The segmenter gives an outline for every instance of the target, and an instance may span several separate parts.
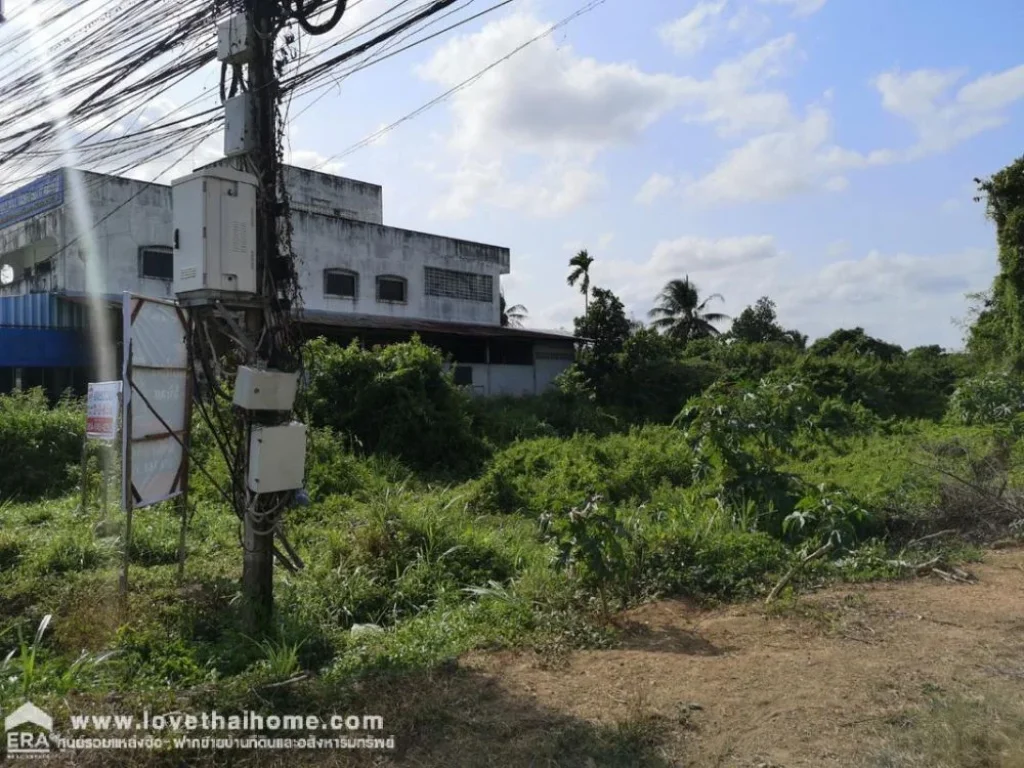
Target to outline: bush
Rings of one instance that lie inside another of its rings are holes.
[[[948,418],[955,423],[967,425],[987,425],[1010,424],[1024,412],[1024,378],[1007,373],[991,373],[982,376],[964,379],[951,396]]]
[[[343,348],[319,338],[306,345],[311,377],[301,405],[307,410],[311,425],[330,428],[354,440],[357,446],[368,453],[384,453],[398,457],[418,469],[446,469],[460,472],[478,467],[485,457],[485,445],[473,434],[468,395],[455,386],[440,353],[414,338],[411,342],[370,350],[361,348],[356,342]]]
[[[307,440],[306,481],[306,489],[311,499],[315,501],[337,494],[351,495],[370,486],[374,479],[371,471],[365,463],[346,450],[341,437],[328,428],[314,428],[309,431]]]
[[[42,389],[34,389],[26,392],[0,396],[0,498],[16,498],[29,499],[66,493],[73,485],[72,467],[79,465],[84,438],[85,414],[79,403],[69,400],[63,400],[53,407],[49,406]]]
[[[296,545],[307,549],[309,568],[289,579],[287,599],[306,623],[321,623],[334,629],[360,623],[390,624],[426,611],[438,603],[453,603],[465,600],[465,589],[506,582],[518,574],[528,561],[538,562],[539,546],[529,536],[532,526],[524,521],[507,526],[482,524],[467,513],[456,497],[426,495],[418,498],[405,491],[393,489],[377,498],[330,516],[322,514],[320,526],[296,531]]]
[[[476,510],[506,513],[523,512],[535,516],[548,512],[565,512],[584,503],[592,496],[599,495],[611,503],[633,500],[644,501],[660,484],[687,485],[692,479],[693,456],[681,434],[670,427],[647,427],[624,434],[601,438],[583,434],[566,440],[546,438],[518,443],[496,455],[470,494],[470,505]]]
[[[753,596],[765,591],[773,575],[782,572],[790,561],[789,551],[781,542],[764,533],[739,530],[717,532],[713,535],[705,535],[696,526],[683,523],[652,534],[644,579],[655,591],[665,594],[686,594],[701,598],[736,599]]]

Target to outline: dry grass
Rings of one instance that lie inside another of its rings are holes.
[[[1024,768],[1024,702],[1018,693],[989,690],[973,697],[961,696],[935,700],[909,717],[884,735],[886,744],[869,764],[874,768]]]

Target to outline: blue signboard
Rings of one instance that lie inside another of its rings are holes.
[[[64,201],[64,175],[62,170],[56,170],[0,198],[0,229],[60,206]]]

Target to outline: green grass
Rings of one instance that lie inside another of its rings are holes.
[[[417,674],[446,667],[467,650],[531,647],[554,660],[568,648],[611,645],[616,640],[598,605],[616,608],[664,595],[686,595],[711,602],[763,596],[813,542],[774,536],[777,515],[756,496],[729,502],[711,475],[696,481],[694,450],[680,429],[661,426],[605,435],[543,436],[514,442],[494,454],[478,477],[458,485],[436,485],[387,458],[353,456],[336,436],[318,431],[311,446],[312,505],[288,511],[287,535],[308,566],[297,574],[276,570],[276,622],[261,636],[251,636],[242,625],[239,588],[241,560],[237,520],[198,479],[192,495],[197,507],[189,525],[186,579],[177,582],[178,518],[171,503],[138,511],[134,518],[128,612],[122,615],[117,589],[124,545],[120,512],[81,511],[77,495],[0,505],[0,659],[33,633],[45,614],[54,618],[34,650],[33,701],[62,713],[66,696],[101,698],[123,690],[147,703],[183,697],[225,705],[267,695],[266,686],[301,675],[310,676],[310,695],[328,697],[355,680]],[[990,450],[991,434],[982,429],[910,425],[894,431],[843,438],[832,445],[802,445],[789,469],[808,483],[830,479],[878,510],[883,522],[901,515],[927,519],[944,493],[940,481],[917,466],[919,456],[961,450],[949,465],[964,468]],[[804,580],[889,578],[898,575],[884,561],[903,552],[884,537],[865,542],[846,541],[834,558],[809,565],[801,575]],[[604,562],[580,540],[567,547],[579,557],[558,561],[561,528],[596,493],[600,510],[623,536],[614,561]],[[603,734],[628,756],[643,750],[644,733]],[[21,701],[26,690],[17,684],[0,687],[0,709]]]

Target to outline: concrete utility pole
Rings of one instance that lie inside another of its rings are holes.
[[[276,354],[274,332],[266,333],[267,311],[272,298],[268,293],[267,271],[278,255],[277,217],[278,211],[277,176],[278,151],[275,119],[278,87],[274,69],[274,50],[279,9],[276,0],[247,0],[247,16],[255,35],[252,59],[248,69],[248,83],[252,101],[255,148],[251,156],[252,165],[258,176],[256,215],[256,283],[260,306],[247,312],[246,323],[249,338],[253,340],[254,359],[247,361],[252,365],[266,365]],[[269,625],[273,610],[274,513],[268,506],[274,499],[254,494],[245,507],[243,521],[243,590],[245,621],[251,632],[258,632]],[[252,424],[252,414],[243,414],[240,432],[245,460],[242,466],[249,467],[249,440]]]

